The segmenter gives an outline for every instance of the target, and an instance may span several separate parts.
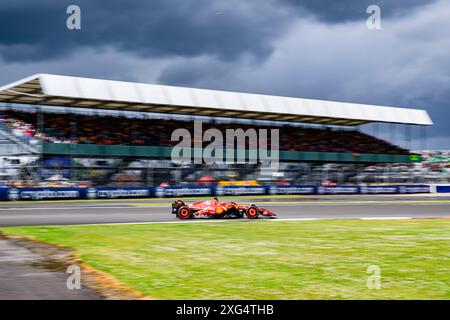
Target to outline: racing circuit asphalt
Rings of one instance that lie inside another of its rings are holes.
[[[450,218],[450,196],[420,195],[404,195],[386,196],[376,195],[364,196],[311,196],[271,199],[261,199],[237,198],[232,200],[245,204],[254,203],[259,206],[273,211],[278,214],[278,219],[370,219],[421,218]],[[53,225],[108,224],[121,223],[168,222],[181,222],[171,212],[170,204],[173,199],[154,199],[138,200],[89,201],[23,202],[5,202],[0,204],[0,227],[20,226]]]

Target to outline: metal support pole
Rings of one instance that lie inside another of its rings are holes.
[[[390,123],[389,126],[389,142],[394,145],[395,145],[395,143],[393,137],[393,128],[394,124],[392,123]]]
[[[36,109],[37,113],[37,126],[38,132],[42,135],[44,134],[45,130],[45,125],[44,120],[45,122],[44,115],[42,105],[42,98],[38,99],[38,104]],[[41,147],[39,153],[38,173],[39,177],[38,177],[40,185],[42,183],[43,175],[43,164],[44,160],[43,147],[44,142],[42,140],[41,143]]]
[[[74,168],[74,163],[73,159],[75,152],[76,144],[72,142],[75,140],[77,132],[77,125],[74,119],[74,115],[71,111],[70,115],[70,119],[71,137],[70,149],[69,162],[70,167],[69,176],[72,181],[74,177],[74,172],[76,172]]]
[[[392,127],[392,135],[393,133],[392,139],[393,143],[397,146],[399,145],[397,141],[397,128],[396,124],[393,124]]]
[[[410,128],[411,129],[409,125],[405,125],[405,145],[408,150],[412,149],[411,148],[411,132]]]
[[[421,132],[421,149],[422,151],[426,150],[427,146],[426,145],[426,126],[422,125],[420,128]]]

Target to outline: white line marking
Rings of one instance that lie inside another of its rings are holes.
[[[82,224],[60,225],[56,225],[59,226],[100,226],[107,225],[105,226],[112,225],[131,225],[152,224],[181,224],[202,223],[215,223],[213,222],[221,223],[235,221],[237,220],[224,220],[226,219],[220,220],[204,220],[196,219],[198,220],[179,221],[181,220],[173,221],[160,221],[138,222],[128,222],[106,223],[90,223]]]
[[[247,219],[239,220],[241,219],[224,219],[220,220],[210,219],[193,219],[195,220],[182,221],[178,220],[172,221],[160,221],[138,222],[128,222],[106,223],[88,223],[84,224],[62,225],[60,226],[99,226],[130,225],[153,224],[181,224],[204,223],[220,223],[238,221],[242,222],[244,221],[251,222]],[[344,218],[298,218],[276,219],[261,219],[256,221],[269,221],[273,222],[294,221],[308,221],[331,220],[409,220],[415,218],[409,217],[367,217],[355,218],[351,217],[347,218],[343,217]],[[424,217],[420,219],[428,219]]]
[[[404,220],[413,219],[412,217],[361,217],[360,220]]]
[[[46,210],[69,210],[90,209],[146,209],[142,207],[128,206],[94,206],[90,207],[84,206],[73,206],[71,207],[41,207],[19,208],[0,208],[0,211],[25,211]],[[149,208],[164,208],[168,206],[153,206],[151,207],[146,207]]]
[[[280,219],[266,219],[264,220],[271,221],[312,221],[328,219],[330,218],[282,218]]]

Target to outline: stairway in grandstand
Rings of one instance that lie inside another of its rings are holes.
[[[0,156],[11,156],[34,155],[39,155],[39,147],[36,145],[32,145],[25,140],[21,139],[13,134],[7,127],[0,123]]]

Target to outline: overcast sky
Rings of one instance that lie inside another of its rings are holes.
[[[427,148],[450,149],[450,0],[342,0],[338,1],[312,0],[162,0],[104,1],[82,0],[0,1],[0,84],[5,84],[35,73],[50,73],[100,78],[282,95],[309,98],[427,109],[436,124],[427,131]],[[72,3],[81,7],[81,30],[68,30],[66,26],[66,9]],[[381,7],[381,30],[369,30],[366,26],[367,8],[371,3]]]

